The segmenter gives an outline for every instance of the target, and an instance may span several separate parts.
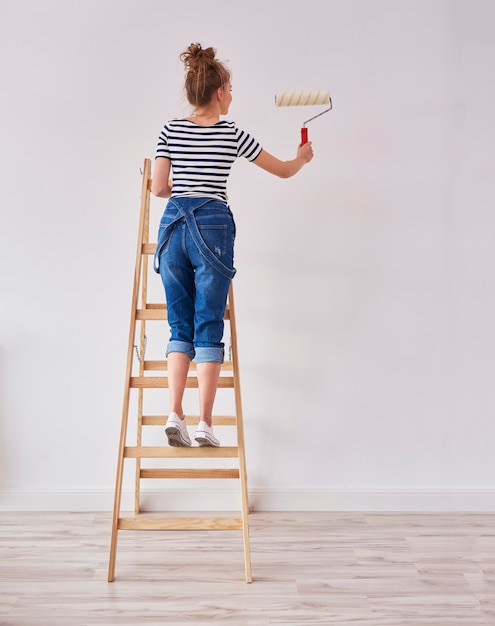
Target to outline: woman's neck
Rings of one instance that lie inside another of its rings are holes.
[[[201,125],[212,125],[218,122],[220,118],[219,114],[215,112],[202,110],[196,110],[192,115],[190,119],[195,122]]]

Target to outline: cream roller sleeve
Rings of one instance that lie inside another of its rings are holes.
[[[278,107],[283,106],[295,106],[318,105],[330,104],[330,95],[329,91],[319,91],[303,91],[299,92],[295,91],[289,92],[280,92],[275,95],[275,102]]]

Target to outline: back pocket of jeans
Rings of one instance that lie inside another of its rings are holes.
[[[227,240],[228,230],[227,225],[223,224],[224,225],[207,225],[199,226],[199,230],[202,238],[209,250],[218,258],[222,257],[226,254],[227,248]]]

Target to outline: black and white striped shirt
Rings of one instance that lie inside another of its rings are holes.
[[[244,157],[251,161],[257,158],[262,150],[262,146],[248,133],[238,128],[234,122],[222,120],[212,126],[201,126],[184,119],[174,119],[166,123],[159,136],[155,158],[163,157],[171,160],[173,175],[173,187],[171,196],[213,197],[227,203],[227,180],[234,162],[239,157]]]

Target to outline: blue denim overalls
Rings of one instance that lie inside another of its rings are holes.
[[[224,203],[214,198],[184,197],[172,197],[168,202],[160,223],[156,252],[154,258],[154,270],[161,275],[165,291],[171,335],[167,350],[167,355],[171,352],[184,352],[197,362],[223,362],[224,352],[223,335],[224,325],[223,321],[230,283],[236,272],[233,265],[235,230],[235,224],[230,208]]]

